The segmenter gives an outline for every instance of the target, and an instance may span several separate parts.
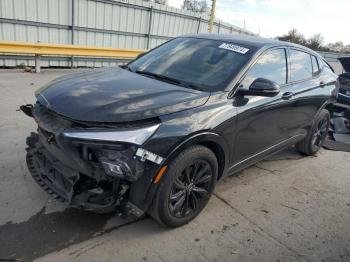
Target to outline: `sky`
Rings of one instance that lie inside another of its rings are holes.
[[[276,37],[287,33],[290,29],[295,28],[307,37],[320,33],[324,38],[324,44],[341,41],[345,44],[350,44],[350,0],[217,0],[216,13],[216,17],[224,21],[243,28],[245,23],[245,28],[264,37]],[[168,0],[170,5],[174,7],[181,8],[183,0]],[[211,0],[207,0],[209,5]]]

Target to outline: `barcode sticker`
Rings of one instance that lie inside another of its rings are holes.
[[[242,47],[234,44],[228,43],[223,43],[218,47],[220,48],[232,51],[243,54],[246,54],[249,50],[248,48]]]

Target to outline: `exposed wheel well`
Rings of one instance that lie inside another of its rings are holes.
[[[334,105],[330,103],[331,104],[327,104],[324,108],[326,110],[330,112],[330,113],[335,110],[335,106]]]
[[[218,180],[220,179],[223,174],[225,165],[225,155],[223,150],[221,147],[221,146],[214,142],[210,141],[202,141],[204,142],[200,142],[199,144],[209,148],[209,149],[213,151],[216,156],[218,163]]]

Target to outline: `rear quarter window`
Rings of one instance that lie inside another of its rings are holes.
[[[299,81],[308,79],[313,77],[313,70],[312,65],[311,58],[310,54],[307,53],[299,50],[294,49],[290,49],[290,68],[291,82]]]
[[[325,68],[332,71],[333,73],[334,71],[334,69],[324,60],[322,60],[323,66]]]

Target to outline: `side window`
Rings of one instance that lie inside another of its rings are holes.
[[[247,74],[245,78],[241,83],[244,88],[248,89],[251,84],[255,79],[260,78],[264,78],[275,82],[279,84],[286,84],[286,74],[287,70],[286,63],[286,58],[285,49],[273,49],[275,50],[268,51],[260,56],[256,62],[252,67]]]
[[[311,59],[310,55],[307,53],[302,51],[291,49],[290,50],[290,55],[291,75],[291,80],[292,82],[297,81],[304,80],[312,77],[313,75]]]
[[[317,58],[317,60],[320,70],[322,70],[324,66],[324,64],[322,60],[323,59]]]
[[[334,74],[334,69],[324,60],[322,60],[323,66],[325,68],[332,71]]]
[[[320,70],[317,60],[315,56],[311,55],[312,68],[313,76],[314,76],[318,74]]]

